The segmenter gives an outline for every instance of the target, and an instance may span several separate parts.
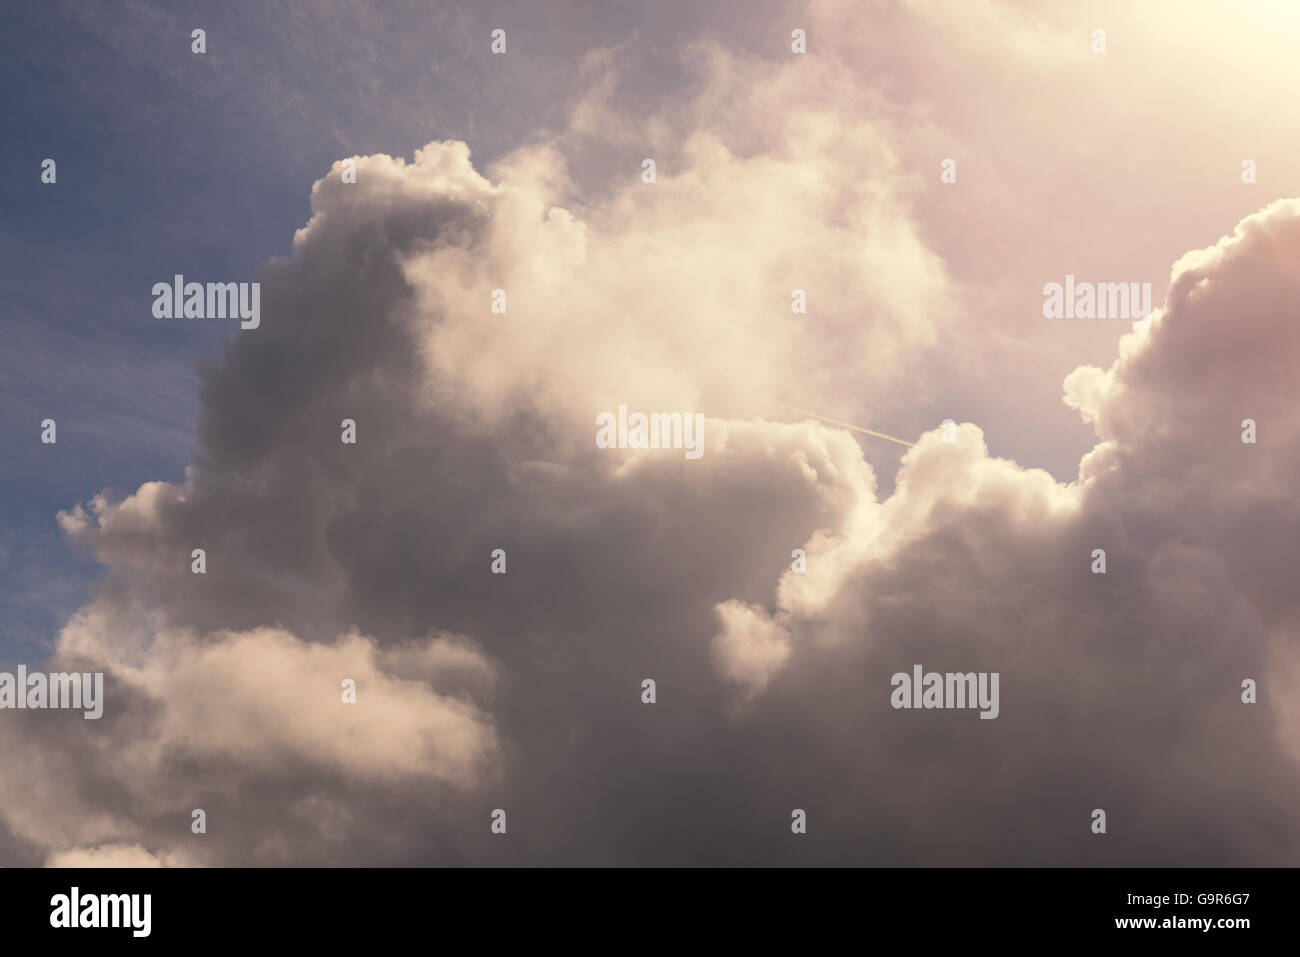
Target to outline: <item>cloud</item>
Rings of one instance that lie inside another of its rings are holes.
[[[101,847],[83,848],[52,854],[47,862],[47,867],[60,868],[83,868],[87,867],[114,868],[150,868],[164,866],[160,860],[139,845],[106,845]]]
[[[789,634],[760,609],[735,600],[722,603],[717,608],[723,631],[714,639],[715,653],[718,669],[723,677],[744,687],[750,695],[763,689],[773,674],[781,668],[791,651]]]
[[[1180,261],[1166,306],[1109,370],[1077,370],[1065,390],[1100,438],[1072,484],[991,454],[977,425],[921,435],[886,498],[852,433],[823,424],[766,422],[746,396],[770,397],[851,421],[853,409],[894,410],[943,383],[929,357],[956,320],[958,295],[910,213],[911,177],[894,162],[890,111],[834,58],[771,65],[706,44],[691,47],[698,72],[684,102],[648,124],[658,181],[644,185],[633,153],[623,181],[580,194],[565,166],[574,144],[598,135],[612,100],[586,99],[574,129],[543,137],[480,173],[464,142],[431,142],[412,157],[356,156],[357,183],[343,184],[338,164],[311,189],[312,212],[287,258],[263,267],[262,327],[239,335],[204,372],[198,451],[183,483],[149,482],[119,501],[107,494],[61,514],[63,529],[105,566],[99,593],[62,631],[55,663],[108,673],[104,719],[27,711],[0,732],[0,754],[31,773],[0,783],[0,813],[30,857],[57,862],[99,852],[199,863],[1285,863],[1296,859],[1294,723],[1277,705],[1294,643],[1294,603],[1284,569],[1294,535],[1295,422],[1275,386],[1294,358],[1292,270],[1300,220],[1295,204],[1271,206],[1210,252]],[[1000,672],[1001,715],[891,709],[889,676],[918,662],[930,670]],[[705,413],[704,452],[597,449],[594,417],[624,403],[635,409]],[[1261,444],[1241,446],[1237,422],[1248,414],[1261,422]],[[790,808],[809,810],[807,840],[789,841]],[[509,812],[508,840],[487,831],[494,807]],[[1111,834],[1088,832],[1092,807],[1109,810]],[[1239,702],[1242,677],[1260,679],[1260,704]],[[207,811],[208,834],[186,833],[191,808]],[[809,289],[809,315],[790,312],[792,289]],[[357,444],[339,442],[341,419],[356,420]],[[1089,571],[1095,547],[1107,549],[1107,575]],[[640,703],[643,678],[657,680],[657,704]],[[207,574],[190,573],[191,549],[205,549]],[[340,701],[342,679],[357,681],[357,704]],[[792,548],[808,552],[806,575],[790,569]],[[496,548],[508,552],[508,574],[491,573]],[[506,314],[490,311],[493,289],[506,290]]]
[[[489,778],[498,744],[491,720],[475,703],[475,697],[494,680],[492,666],[469,641],[454,635],[406,643],[384,656],[369,639],[353,632],[332,643],[307,643],[277,628],[202,636],[157,631],[146,649],[129,653],[117,635],[123,623],[94,606],[71,621],[61,636],[60,662],[84,671],[105,670],[108,695],[102,729],[74,714],[86,727],[65,722],[63,712],[20,712],[3,742],[13,759],[52,776],[10,782],[4,790],[8,824],[17,836],[80,860],[77,844],[155,840],[157,822],[171,818],[184,834],[193,809],[202,807],[212,818],[215,847],[164,845],[160,853],[207,863],[219,861],[232,811],[244,798],[243,787],[290,793],[295,813],[319,799],[312,791],[354,787],[399,788],[418,785],[428,795],[473,789]],[[283,858],[264,832],[252,858],[272,863]],[[344,705],[341,690],[349,678],[357,689],[355,705]],[[321,837],[334,822],[325,815],[308,821]],[[266,819],[260,825],[268,831],[285,823]],[[85,787],[68,789],[67,781],[80,779]],[[37,788],[51,792],[33,804]]]
[[[1248,218],[1214,247],[1182,257],[1174,268],[1169,298],[1148,329],[1126,337],[1109,371],[1082,367],[1066,379],[1066,401],[1095,422],[1100,442],[1082,461],[1079,481],[1062,486],[1045,473],[988,457],[979,429],[963,424],[949,446],[931,432],[904,456],[894,494],[859,522],[854,545],[831,548],[835,588],[824,588],[812,544],[806,576],[784,572],[772,615],[718,606],[728,642],[778,629],[792,652],[761,673],[770,710],[831,753],[848,753],[849,740],[828,743],[839,729],[855,729],[863,738],[857,766],[889,770],[889,784],[871,795],[896,813],[899,796],[919,802],[910,819],[932,821],[928,839],[917,838],[909,859],[936,862],[1286,863],[1295,861],[1298,838],[1287,809],[1296,798],[1296,720],[1297,604],[1285,572],[1300,513],[1294,506],[1298,420],[1278,386],[1300,355],[1294,309],[1300,281],[1286,262],[1300,247],[1300,202],[1283,200]],[[1004,705],[994,730],[946,714],[895,712],[883,707],[887,676],[916,662],[938,671],[1000,671]],[[1094,840],[1078,817],[1096,806],[1129,823],[1113,845]],[[1241,419],[1253,416],[1268,436],[1255,445],[1242,443]],[[1262,690],[1258,706],[1241,703],[1241,682],[1250,677]],[[1091,574],[1092,549],[1107,552],[1107,574]],[[850,575],[840,567],[847,550],[859,557]]]

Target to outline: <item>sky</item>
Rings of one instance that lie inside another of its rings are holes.
[[[1294,865],[1300,852],[1297,604],[1288,568],[1296,539],[1300,419],[1285,399],[1299,358],[1300,132],[1291,123],[1300,14],[1293,4],[910,2],[64,3],[6,7],[0,49],[5,122],[0,189],[0,668],[104,673],[104,714],[0,709],[0,755],[30,773],[0,781],[0,863],[170,865]],[[261,323],[156,317],[152,287],[178,274],[197,282],[260,282]],[[999,713],[893,706],[893,676],[928,671],[999,675]],[[702,417],[702,451],[600,447],[597,417],[620,409]],[[1152,317],[1048,318],[1045,286],[1149,282]]]

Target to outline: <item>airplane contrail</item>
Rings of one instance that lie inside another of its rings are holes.
[[[793,412],[809,416],[833,424],[876,437],[888,440],[905,446],[914,448],[915,444],[896,437],[830,418],[811,411],[800,409],[754,396],[750,396],[755,400]]]

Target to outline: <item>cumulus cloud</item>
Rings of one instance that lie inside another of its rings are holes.
[[[150,482],[120,501],[106,495],[61,514],[64,530],[105,565],[99,593],[63,630],[55,662],[108,673],[102,721],[28,712],[0,733],[5,761],[31,773],[0,782],[0,810],[12,839],[33,860],[203,863],[1281,863],[1296,859],[1294,723],[1277,704],[1294,647],[1295,609],[1283,561],[1295,537],[1296,424],[1276,385],[1296,360],[1294,253],[1300,251],[1300,207],[1285,202],[1252,217],[1212,250],[1179,261],[1166,305],[1109,370],[1080,369],[1066,381],[1066,400],[1096,426],[1098,441],[1072,484],[992,454],[975,424],[921,436],[884,499],[863,449],[843,428],[765,421],[749,397],[771,397],[835,415],[896,404],[934,384],[925,359],[956,316],[951,282],[909,212],[910,177],[894,168],[889,110],[832,57],[771,66],[705,43],[692,49],[700,74],[685,101],[648,123],[658,182],[628,176],[599,194],[577,192],[565,167],[567,152],[607,130],[615,147],[627,125],[602,93],[581,102],[574,125],[478,171],[465,143],[431,142],[412,157],[357,156],[355,185],[331,171],[312,187],[311,214],[287,257],[262,269],[262,327],[238,336],[204,374],[199,449],[183,483]],[[889,676],[918,662],[931,670],[1000,672],[1001,715],[892,710]],[[637,409],[705,413],[704,457],[687,462],[678,450],[598,450],[594,417],[623,403]],[[1101,841],[1087,831],[1092,807],[1108,808],[1113,833]],[[789,842],[790,808],[809,810],[807,841]],[[1243,447],[1236,424],[1247,415],[1260,421],[1261,444]],[[510,841],[491,841],[487,815],[508,810]],[[1242,677],[1260,679],[1260,705],[1240,704]],[[207,810],[208,834],[187,834],[190,809]],[[809,289],[809,316],[790,312],[793,288]],[[1093,548],[1107,548],[1108,574],[1089,572]],[[339,442],[341,419],[356,420],[357,444]],[[206,549],[207,574],[190,573],[190,552]],[[490,573],[495,548],[507,550],[508,574]],[[639,700],[645,677],[659,686],[655,706]],[[343,679],[357,681],[357,704],[340,701]],[[807,551],[807,573],[790,569],[792,548]],[[494,289],[507,292],[506,314],[490,312]]]
[[[894,494],[859,524],[856,567],[829,592],[819,587],[812,548],[807,576],[784,572],[771,616],[718,606],[724,635],[731,644],[778,627],[795,652],[762,673],[775,711],[809,720],[823,744],[832,728],[856,728],[863,737],[864,764],[890,769],[890,786],[875,797],[909,796],[935,815],[937,839],[920,851],[932,861],[1294,862],[1297,834],[1288,821],[1296,786],[1296,599],[1284,579],[1298,514],[1294,505],[1298,423],[1278,385],[1297,356],[1297,277],[1286,261],[1300,246],[1300,203],[1284,200],[1241,222],[1230,237],[1175,264],[1169,298],[1148,329],[1126,336],[1110,370],[1081,367],[1066,380],[1066,401],[1095,422],[1100,442],[1082,461],[1079,480],[1063,486],[1046,473],[989,457],[978,428],[963,424],[949,446],[932,432],[905,455]],[[1005,704],[995,730],[884,708],[882,690],[891,672],[908,670],[914,661],[939,671],[1000,671]],[[1073,818],[1096,806],[1131,822],[1117,846],[1102,848]],[[1254,418],[1267,437],[1255,445],[1242,443],[1242,419]],[[1264,689],[1258,706],[1241,703],[1241,682],[1248,677]],[[1089,557],[1097,546],[1107,551],[1107,575],[1092,575]],[[1014,819],[1017,848],[1004,846]]]

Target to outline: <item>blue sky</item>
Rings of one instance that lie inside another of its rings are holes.
[[[468,104],[448,117],[445,97],[429,96],[424,122],[408,122],[409,98],[383,86],[408,81],[396,68],[362,77],[333,64],[336,43],[367,39],[345,21],[311,15],[270,23],[260,4],[207,5],[184,14],[173,4],[92,5],[52,2],[12,10],[0,38],[0,73],[6,104],[0,161],[8,172],[0,186],[4,350],[0,354],[0,437],[6,450],[0,474],[0,660],[42,659],[64,618],[77,608],[95,571],[94,562],[66,547],[55,514],[108,488],[125,494],[147,480],[180,480],[189,454],[198,406],[197,361],[218,352],[233,326],[159,322],[149,314],[151,285],[176,273],[246,280],[261,261],[286,252],[293,231],[308,218],[308,185],[340,155],[375,150],[407,152],[441,131],[459,135],[478,121]],[[426,93],[434,93],[435,52],[469,54],[445,32],[433,32]],[[39,422],[48,417],[58,421],[58,445],[40,445]],[[199,25],[208,33],[208,55],[191,53],[189,31]],[[57,161],[57,184],[40,183],[40,164],[47,156]],[[384,24],[371,24],[372,38],[384,34]]]

